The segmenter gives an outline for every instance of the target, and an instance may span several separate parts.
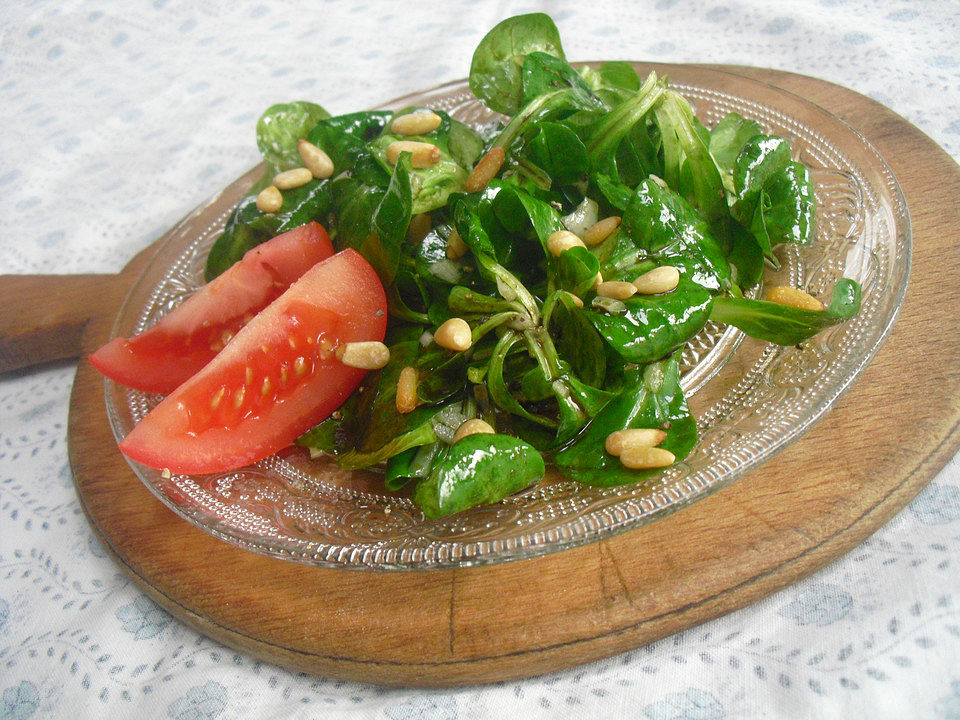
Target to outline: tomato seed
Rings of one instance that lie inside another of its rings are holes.
[[[219,405],[226,391],[226,386],[221,386],[219,390],[212,396],[210,401],[210,405],[212,409],[216,409]]]
[[[246,386],[242,386],[234,392],[233,404],[235,409],[239,409],[243,402],[245,398]]]

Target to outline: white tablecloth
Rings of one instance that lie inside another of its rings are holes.
[[[556,18],[570,59],[612,58],[737,63],[786,69],[828,79],[874,97],[918,125],[956,158],[960,156],[960,11],[956,2],[839,0],[769,3],[762,0],[690,0],[494,3],[448,0],[442,3],[302,2],[4,2],[0,25],[0,273],[115,272],[189,210],[258,161],[252,128],[262,108],[294,97],[315,100],[337,114],[466,75],[472,50],[487,29],[507,15],[543,8]],[[955,461],[888,526],[828,569],[741,611],[621,656],[537,679],[449,691],[387,689],[292,673],[227,649],[196,634],[148,601],[105,554],[78,507],[67,459],[65,429],[73,362],[0,377],[0,720],[36,718],[388,718],[392,720],[539,717],[710,720],[724,718],[960,718],[960,471]]]

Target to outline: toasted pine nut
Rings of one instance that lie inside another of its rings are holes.
[[[637,287],[632,283],[624,281],[603,281],[597,288],[597,294],[601,296],[620,300],[624,300],[631,297],[637,293]]]
[[[330,157],[320,148],[306,140],[302,139],[298,143],[298,152],[306,168],[312,173],[313,177],[320,179],[328,178],[332,176],[334,171],[334,165]]]
[[[373,341],[345,343],[336,348],[335,355],[340,362],[348,366],[368,370],[382,369],[388,362],[390,357],[389,348],[381,342]]]
[[[471,419],[465,421],[459,426],[454,435],[453,442],[455,443],[467,436],[475,434],[495,434],[494,428],[488,423],[481,419]]]
[[[649,469],[666,467],[674,463],[676,459],[673,453],[662,448],[643,445],[624,445],[619,459],[625,467],[632,469]]]
[[[429,212],[412,215],[408,228],[406,237],[412,244],[420,244],[432,228],[431,218]]]
[[[431,132],[439,127],[442,121],[440,116],[432,112],[415,112],[395,117],[391,124],[391,131],[397,135],[409,136],[422,135]]]
[[[556,257],[558,257],[565,251],[574,247],[585,247],[583,240],[575,234],[566,230],[553,232],[548,238],[547,243],[547,248],[550,253]]]
[[[678,286],[680,275],[678,269],[673,266],[665,265],[653,269],[635,279],[633,282],[639,294],[650,295],[665,293],[673,291]]]
[[[604,280],[602,274],[599,270],[590,288],[595,291],[599,289],[600,285],[604,283]]]
[[[585,231],[583,238],[586,244],[590,246],[598,245],[608,238],[619,226],[621,222],[621,217],[617,216],[611,216],[599,221]]]
[[[658,445],[666,438],[666,434],[663,430],[642,428],[638,429],[632,428],[613,432],[608,435],[605,442],[605,448],[608,453],[618,457],[628,445],[635,445],[651,447]]]
[[[664,189],[668,189],[667,183],[660,177],[651,173],[648,178],[659,186]]]
[[[398,413],[405,414],[413,411],[418,405],[417,389],[418,383],[418,378],[416,369],[411,366],[406,366],[402,370],[398,378],[396,393],[396,406]]]
[[[440,160],[441,152],[437,146],[430,143],[411,141],[396,141],[389,144],[386,149],[386,156],[389,164],[395,165],[402,152],[409,152],[411,156],[411,163],[413,168],[425,168],[433,166]]]
[[[256,201],[257,208],[263,212],[268,213],[273,213],[279,211],[282,206],[283,198],[279,189],[272,185],[259,192]]]
[[[468,323],[463,318],[455,317],[447,320],[438,328],[434,334],[434,340],[439,346],[452,351],[461,352],[469,349],[472,343],[472,332]]]
[[[819,300],[811,295],[800,289],[788,286],[777,286],[769,289],[766,295],[766,300],[782,305],[802,309],[817,311],[821,311],[825,309],[825,305]]]
[[[575,305],[581,308],[585,306],[582,299],[576,295],[568,291],[564,291],[572,300]]]
[[[499,147],[494,147],[489,150],[477,163],[465,182],[465,189],[469,192],[478,192],[484,189],[487,185],[497,174],[500,170],[505,160],[505,152],[503,148]]]
[[[456,228],[453,228],[447,239],[446,254],[448,258],[455,260],[461,258],[466,254],[468,247],[463,240]]]
[[[304,167],[300,167],[278,173],[273,179],[273,183],[278,189],[283,190],[293,189],[305,185],[313,179],[313,175],[311,171]]]

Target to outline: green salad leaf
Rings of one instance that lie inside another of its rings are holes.
[[[632,64],[618,61],[579,67],[567,63],[556,26],[546,14],[534,13],[508,18],[488,32],[473,54],[468,84],[480,102],[505,116],[473,129],[439,108],[419,107],[329,116],[320,106],[302,101],[271,106],[259,120],[257,138],[267,169],[264,177],[236,207],[207,258],[207,278],[217,277],[253,247],[280,233],[314,220],[326,226],[337,250],[356,249],[377,272],[387,297],[389,363],[368,375],[338,410],[296,441],[312,453],[331,455],[344,469],[383,467],[386,490],[408,494],[429,518],[439,518],[519,492],[542,479],[547,458],[568,478],[599,487],[646,481],[687,457],[697,442],[697,425],[681,389],[679,355],[709,321],[730,324],[761,340],[793,346],[859,312],[861,287],[850,278],[837,281],[829,307],[813,311],[744,296],[762,284],[765,267],[777,264],[777,245],[814,243],[817,211],[811,172],[792,155],[788,140],[767,134],[756,120],[732,112],[709,129],[665,76],[640,76]],[[334,175],[282,191],[282,206],[270,214],[257,209],[255,194],[271,183],[276,172],[301,165],[296,144],[305,138],[325,152],[334,164]],[[611,432],[642,428],[664,431],[653,461],[635,461],[607,450]],[[440,117],[417,136],[397,134],[393,119],[424,111]],[[678,282],[655,295],[637,279],[664,265]],[[410,141],[435,145],[434,159],[414,163],[408,151],[394,159],[395,143]],[[550,237],[561,231],[577,235],[562,253]],[[400,380],[416,379],[398,408]],[[448,322],[464,333],[456,342],[442,329]],[[490,177],[480,166],[502,159]]]

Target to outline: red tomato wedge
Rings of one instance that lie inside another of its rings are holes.
[[[246,322],[279,296],[307,270],[334,253],[331,241],[325,230],[315,221],[282,234],[248,251],[239,262],[199,290],[148,330],[132,338],[115,338],[91,355],[89,360],[103,375],[123,385],[144,391],[168,394],[212,360]]]
[[[204,474],[236,469],[277,452],[338,408],[360,383],[367,371],[343,365],[334,356],[333,348],[346,342],[383,340],[387,320],[385,291],[374,269],[356,251],[348,249],[318,264],[238,332],[222,352],[151,411],[120,444],[121,451],[131,459],[148,466],[175,472]]]

